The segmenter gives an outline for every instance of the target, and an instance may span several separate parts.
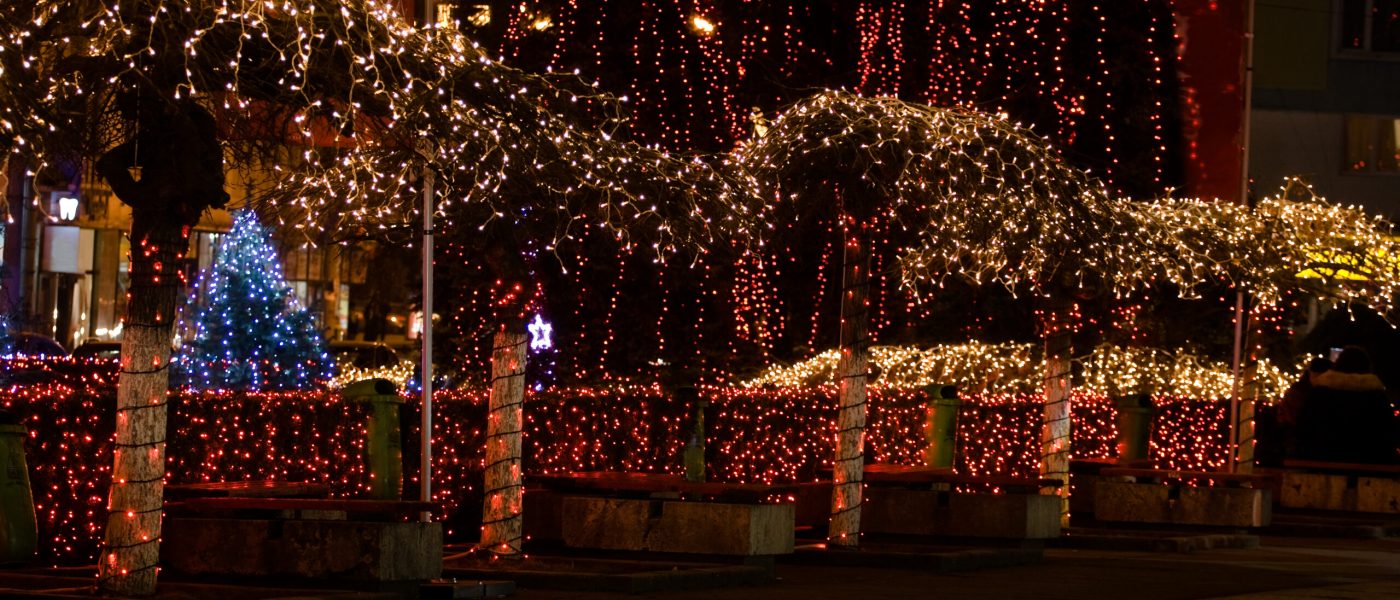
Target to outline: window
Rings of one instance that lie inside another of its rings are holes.
[[[1400,54],[1400,0],[1342,0],[1341,4],[1339,48],[1344,51],[1352,51]]]
[[[1346,163],[1343,170],[1352,173],[1400,173],[1400,152],[1397,148],[1397,140],[1400,140],[1400,119],[1384,117],[1360,116],[1347,116],[1345,128],[1345,141]]]
[[[435,11],[435,17],[434,19],[436,27],[440,29],[456,29],[457,23],[455,18],[456,4],[448,2],[439,2],[434,5]]]

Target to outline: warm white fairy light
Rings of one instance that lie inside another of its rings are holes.
[[[876,346],[869,348],[872,371],[879,374],[868,385],[881,389],[915,389],[937,384],[957,386],[961,393],[1002,395],[1035,394],[1042,390],[1044,369],[1040,361],[1041,344],[990,344],[973,341],[922,348],[910,346]],[[1089,355],[1075,360],[1075,388],[1088,393],[1109,396],[1140,394],[1200,399],[1222,399],[1230,396],[1232,376],[1229,363],[1206,359],[1185,350],[1168,351],[1160,349],[1101,346]],[[738,385],[749,388],[770,386],[800,388],[824,385],[834,380],[839,356],[835,349],[793,365],[773,367]],[[1285,370],[1263,359],[1257,364],[1257,396],[1269,402],[1279,397],[1304,366],[1299,364]]]
[[[708,36],[714,34],[716,30],[716,24],[705,16],[700,14],[695,14],[690,17],[690,28],[697,34],[703,36]]]
[[[417,362],[405,360],[393,365],[373,368],[359,368],[348,365],[341,365],[338,373],[331,378],[328,385],[333,389],[338,389],[355,382],[367,379],[383,379],[393,382],[401,389],[407,389],[415,376],[418,366]]]

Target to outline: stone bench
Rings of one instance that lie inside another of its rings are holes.
[[[241,497],[202,497],[169,503],[162,533],[161,562],[167,569],[192,575],[244,576],[285,576],[385,582],[429,580],[441,576],[443,540],[442,524],[417,522],[419,512],[437,512],[435,503],[401,501]]]
[[[570,495],[563,498],[561,536],[565,545],[576,548],[585,548],[735,556],[756,556],[790,554],[794,548],[794,505],[790,503],[778,504],[749,504],[653,499],[633,499]]]
[[[1061,482],[1057,480],[994,475],[955,474],[948,469],[879,464],[866,465],[864,480],[867,484],[862,509],[862,531],[873,533],[1031,540],[1057,538],[1060,534],[1059,501],[1057,496],[1041,495],[1040,490],[1058,487]]]
[[[562,475],[528,476],[524,497],[526,534],[532,539],[562,541],[567,547],[733,556],[760,556],[792,553],[794,547],[795,511],[792,495],[797,487],[713,482],[689,482],[675,475],[630,473],[582,473]]]
[[[1400,514],[1400,465],[1386,465],[1293,460],[1285,460],[1279,474],[1282,479],[1279,502],[1281,506],[1289,508]]]
[[[1069,507],[1072,514],[1078,516],[1088,516],[1094,514],[1094,490],[1098,482],[1105,478],[1100,474],[1104,469],[1123,468],[1152,468],[1151,459],[1139,459],[1123,460],[1105,457],[1103,458],[1071,458],[1069,470],[1071,491]]]
[[[1271,488],[1276,487],[1276,478],[1268,475],[1222,473],[1155,469],[1105,468],[1099,472],[1100,478],[1094,487],[1094,512],[1096,519],[1104,521],[1240,527],[1261,527],[1271,522]]]

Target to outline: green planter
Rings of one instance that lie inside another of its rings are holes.
[[[27,433],[26,428],[7,415],[0,423],[0,498],[0,556],[0,563],[15,563],[26,562],[32,559],[37,546],[37,531],[36,516],[27,468],[23,444]]]
[[[1136,394],[1114,399],[1117,410],[1117,418],[1118,438],[1117,443],[1118,459],[1120,463],[1124,462],[1145,460],[1149,458],[1149,447],[1152,423],[1156,411],[1149,394]]]
[[[925,466],[937,468],[951,468],[954,463],[957,439],[957,419],[962,403],[957,397],[957,390],[955,386],[947,385],[932,385],[925,388],[927,397],[925,435],[926,435]]]
[[[346,386],[343,393],[349,401],[370,404],[370,414],[366,429],[366,466],[370,475],[370,497],[375,499],[396,500],[401,498],[403,486],[403,462],[400,423],[400,405],[404,402],[393,382],[382,379],[365,379]]]

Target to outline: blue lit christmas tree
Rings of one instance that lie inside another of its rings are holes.
[[[269,236],[252,211],[238,211],[232,229],[219,245],[215,262],[199,276],[183,326],[185,341],[171,363],[180,384],[199,389],[244,390],[249,391],[306,389],[321,385],[331,377],[333,364],[317,326],[285,280],[277,253],[270,243]]]
[[[14,339],[10,331],[11,327],[10,318],[3,306],[0,306],[0,357],[8,356],[13,354]],[[3,293],[3,287],[0,287],[0,293]]]
[[[0,271],[0,357],[11,356],[14,351],[13,325],[10,313],[9,300],[10,296],[4,282],[6,273]]]

